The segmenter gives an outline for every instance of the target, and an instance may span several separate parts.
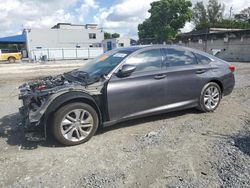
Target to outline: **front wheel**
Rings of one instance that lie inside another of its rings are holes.
[[[80,144],[88,141],[95,133],[97,129],[99,122],[99,120],[98,115],[93,107],[87,104],[83,103],[72,103],[62,107],[55,113],[52,126],[52,129],[54,136],[61,144],[69,146]]]
[[[219,85],[213,82],[211,82],[207,84],[203,87],[201,94],[199,102],[199,110],[200,110],[204,112],[213,112],[219,105],[220,101],[222,97],[222,94],[221,89]]]
[[[8,60],[9,63],[15,63],[16,59],[15,57],[9,57]]]

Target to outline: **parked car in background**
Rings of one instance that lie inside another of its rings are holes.
[[[0,61],[8,61],[10,63],[15,63],[16,60],[21,60],[22,57],[21,52],[17,51],[19,50],[5,49],[0,49]]]
[[[235,84],[234,73],[235,67],[222,60],[203,52],[193,49],[176,46],[144,46],[121,48],[111,51],[86,63],[79,69],[53,77],[49,77],[36,81],[28,82],[19,87],[20,93],[19,98],[23,100],[23,105],[20,109],[23,119],[23,124],[27,131],[42,131],[46,134],[50,129],[58,141],[65,145],[75,145],[88,141],[95,133],[98,127],[112,125],[122,121],[172,111],[190,108],[197,108],[204,112],[213,112],[219,105],[222,97],[231,93]]]

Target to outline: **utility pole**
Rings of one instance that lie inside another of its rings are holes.
[[[232,19],[232,11],[233,9],[231,5],[230,10],[230,14],[229,18],[230,22],[230,28],[228,29],[232,29],[232,25],[231,27],[232,22],[231,17]]]

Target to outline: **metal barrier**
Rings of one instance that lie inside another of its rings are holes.
[[[96,57],[102,54],[103,54],[103,48],[51,48],[47,49],[37,49],[31,50],[30,55],[31,53],[31,59],[34,60],[58,60],[77,59],[87,59]]]

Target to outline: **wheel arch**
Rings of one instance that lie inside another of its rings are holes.
[[[213,82],[219,85],[219,86],[221,90],[222,95],[223,94],[224,88],[222,82],[217,79],[213,79],[211,80],[207,83]]]
[[[59,96],[54,99],[48,107],[45,113],[44,114],[44,127],[45,137],[47,134],[47,129],[48,129],[50,125],[50,121],[53,116],[54,112],[55,112],[60,108],[70,103],[77,102],[82,102],[87,104],[93,107],[96,111],[98,115],[99,119],[99,127],[102,123],[102,114],[100,109],[98,105],[93,97],[86,93],[78,92],[69,92],[71,93],[66,93]]]
[[[9,55],[8,60],[12,58],[15,59],[17,58],[14,56],[10,56]]]

